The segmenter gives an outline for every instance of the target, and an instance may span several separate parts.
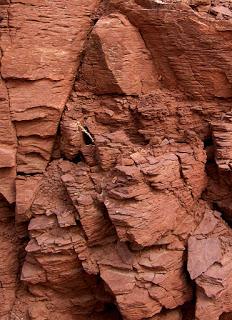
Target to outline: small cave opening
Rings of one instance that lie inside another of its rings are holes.
[[[78,153],[72,161],[72,162],[78,164],[76,163],[83,162],[84,162],[84,157],[81,151],[78,152]]]

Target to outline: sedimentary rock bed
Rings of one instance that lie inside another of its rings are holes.
[[[185,0],[181,1],[161,0],[0,0],[0,253],[0,320],[206,320],[232,319],[232,137],[232,3],[228,0]]]

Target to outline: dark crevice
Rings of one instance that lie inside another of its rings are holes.
[[[84,157],[81,151],[78,152],[78,153],[72,161],[72,162],[76,163],[76,164],[80,162],[84,162],[84,160],[85,162]]]
[[[98,206],[101,211],[101,212],[105,219],[110,220],[111,222],[108,211],[104,203],[102,202],[98,202]]]
[[[195,290],[196,292],[196,286],[194,282],[192,285],[192,286],[194,294],[193,300],[184,304],[181,308],[183,319],[184,320],[195,320],[195,313],[196,299],[196,295]]]
[[[207,160],[205,166],[205,171],[208,178],[208,183],[206,188],[202,194],[202,199],[207,201],[212,210],[215,210],[221,213],[222,218],[232,229],[232,207],[230,204],[231,195],[230,186],[230,178],[228,174],[220,170],[217,165],[215,157],[215,147],[212,132],[210,132],[204,140],[204,146],[207,156]]]
[[[105,307],[104,309],[105,313],[109,316],[109,319],[119,320],[123,320],[123,319],[117,307],[114,303],[108,303],[104,305],[106,306]]]
[[[214,145],[213,139],[211,134],[210,136],[207,136],[204,141],[204,147],[206,150],[206,148]]]
[[[206,152],[207,158],[206,167],[206,171],[208,165],[215,164],[215,148],[213,138],[211,130],[208,135],[205,138],[203,142],[204,144],[204,148]]]
[[[221,213],[221,216],[224,221],[230,226],[231,229],[232,227],[232,212],[227,209],[229,208],[225,208],[222,203],[221,205],[219,202],[213,202],[212,204],[212,208],[217,211]]]
[[[30,238],[28,228],[29,222],[23,222],[25,223],[16,224],[16,232],[19,244],[18,259],[19,267],[19,271],[18,275],[22,274],[21,273],[21,270],[27,254],[25,249],[30,240]]]
[[[223,173],[220,172],[214,159],[212,159],[207,161],[205,168],[206,173],[208,178],[208,184],[206,188],[202,194],[202,199],[207,201],[212,210],[215,210],[221,213],[222,219],[232,228],[232,208],[230,205],[230,200],[231,196],[230,189],[230,185],[225,184]]]
[[[99,316],[102,315],[102,319],[117,320],[123,320],[123,318],[120,312],[116,302],[115,297],[112,291],[108,285],[100,276],[101,275],[98,275],[94,278],[96,279],[96,283],[98,290],[103,291],[107,297],[107,301],[106,299],[103,308],[99,314]],[[95,319],[95,314],[93,314],[93,318]],[[93,319],[92,318],[91,316],[89,320]],[[96,318],[99,319],[101,318]]]
[[[92,136],[88,128],[89,127],[84,126],[84,130],[82,131],[84,143],[87,145],[93,145],[95,144]]]
[[[112,222],[111,218],[110,218],[108,210],[104,202],[100,201],[96,201],[96,204],[105,220],[108,224],[108,229],[110,232],[111,236],[113,236],[117,234],[116,229],[113,223]]]
[[[195,320],[195,309],[197,297],[196,290],[196,284],[194,280],[192,280],[188,271],[187,264],[188,258],[188,254],[187,250],[186,250],[183,257],[184,258],[183,271],[184,274],[187,281],[190,285],[192,290],[192,299],[183,304],[180,308],[183,316],[183,320]]]
[[[85,158],[82,152],[81,151],[77,151],[79,152],[74,156],[71,158],[66,157],[62,152],[61,157],[56,158],[59,159],[61,159],[65,161],[71,162],[77,164],[81,162],[83,163],[87,162],[85,160]]]
[[[150,143],[150,139],[146,139],[146,138],[141,132],[140,134],[140,130],[144,129],[141,124],[140,116],[137,110],[131,109],[130,110],[131,116],[133,119],[133,128],[126,130],[127,133],[131,142],[137,144],[139,144],[145,146],[149,144]]]
[[[94,26],[97,22],[98,22],[99,18],[94,18],[92,20]]]
[[[23,172],[21,171],[17,171],[17,176],[29,177],[34,176],[40,175],[44,173],[42,172],[28,173]]]
[[[182,169],[182,163],[181,158],[177,153],[177,156],[179,164],[179,173],[181,178],[186,185],[188,185],[188,181],[185,176]]]
[[[96,93],[94,94],[98,97],[105,97],[105,96],[114,98],[117,97],[121,97],[125,98],[126,97],[137,98],[140,96],[137,94],[126,94],[122,92],[121,93],[119,92],[115,93],[109,92],[105,93]]]
[[[219,320],[232,320],[232,312],[227,312],[229,313],[224,312],[220,317]]]

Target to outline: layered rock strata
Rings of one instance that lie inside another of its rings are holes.
[[[231,162],[232,41],[231,3],[226,1],[96,0],[46,0],[0,0],[0,52],[0,229],[2,261],[0,265],[0,319],[7,320],[88,320],[149,320],[210,320],[230,319],[232,312],[231,259],[232,249]]]

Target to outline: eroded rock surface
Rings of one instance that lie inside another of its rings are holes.
[[[72,1],[60,0],[0,0],[0,59],[0,246],[2,261],[0,265],[0,319],[7,320],[112,320],[207,320],[231,319],[232,309],[231,263],[232,253],[232,232],[230,227],[232,219],[231,191],[232,145],[231,135],[232,67],[232,7],[230,1],[193,0],[189,1],[147,0],[76,0]]]

